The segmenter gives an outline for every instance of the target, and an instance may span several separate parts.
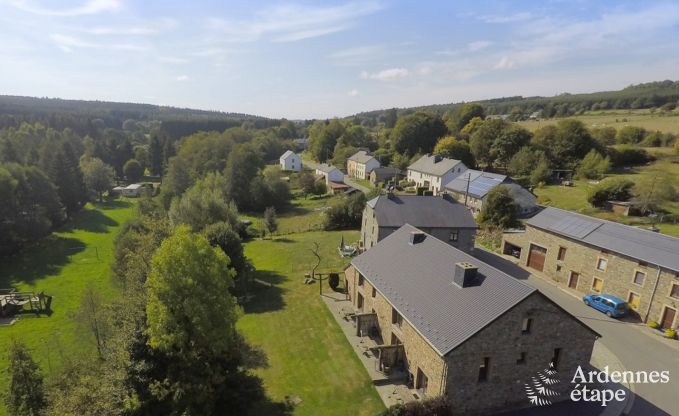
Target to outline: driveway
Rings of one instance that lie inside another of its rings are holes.
[[[679,350],[660,337],[655,335],[642,324],[624,322],[609,318],[605,315],[585,305],[579,297],[567,292],[546,280],[536,277],[507,259],[476,246],[474,255],[481,260],[523,281],[539,290],[562,307],[586,323],[603,336],[598,341],[614,354],[626,370],[647,372],[669,370],[670,374],[670,382],[666,384],[633,384],[634,398],[625,410],[626,415],[679,415]]]
[[[345,175],[343,180],[346,185],[350,186],[359,190],[366,194],[370,192],[370,189],[364,186],[359,184],[352,180],[347,176]],[[319,163],[307,160],[303,160],[302,163],[303,165],[315,170],[318,167]]]

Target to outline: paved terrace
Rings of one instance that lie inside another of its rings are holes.
[[[366,336],[362,337],[355,335],[356,329],[350,315],[355,312],[352,303],[346,299],[344,293],[325,291],[322,298],[341,329],[368,373],[386,407],[401,403],[405,403],[416,400],[420,397],[415,390],[408,389],[406,382],[406,373],[396,371],[388,375],[378,370],[378,360],[370,350],[378,345],[374,340]]]

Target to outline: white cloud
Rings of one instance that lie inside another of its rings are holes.
[[[208,26],[226,36],[226,41],[237,42],[250,42],[265,38],[275,42],[292,42],[321,36],[346,30],[353,26],[355,19],[377,12],[383,8],[382,4],[374,1],[367,1],[363,2],[351,2],[335,6],[305,6],[290,4],[282,5],[260,11],[250,20],[229,20],[214,18],[208,20]]]
[[[353,89],[349,91],[348,91],[347,95],[351,97],[355,97],[359,95],[359,91],[357,89]]]
[[[177,26],[177,22],[173,19],[169,18],[162,18],[157,20],[145,22],[144,24],[135,26],[115,27],[105,26],[83,29],[82,32],[94,35],[125,36],[146,36],[157,35],[175,28]]]
[[[31,2],[26,0],[6,0],[7,4],[25,12],[41,15],[62,17],[88,15],[98,14],[104,12],[116,11],[122,8],[122,0],[89,0],[79,6],[60,10],[56,9],[50,9],[35,5]]]
[[[158,62],[159,61],[163,63],[174,64],[184,64],[189,63],[189,60],[184,58],[175,57],[169,56],[163,56],[158,58]]]
[[[493,69],[511,69],[515,67],[516,65],[517,64],[506,56],[504,56],[496,63],[498,64],[494,65]]]
[[[478,19],[483,21],[487,23],[511,23],[525,21],[535,18],[535,14],[528,12],[518,12],[513,14],[505,15],[490,15],[478,16]]]
[[[190,78],[186,75],[180,75],[175,78],[175,80],[178,82],[182,82],[190,80],[188,79]]]
[[[362,71],[359,76],[363,79],[371,79],[385,82],[389,82],[401,80],[406,78],[410,75],[410,71],[405,68],[390,68],[374,73],[369,73],[366,71]]]
[[[79,38],[62,34],[56,33],[50,35],[49,38],[63,51],[69,53],[73,52],[76,49],[82,48],[95,49],[103,49],[127,51],[132,51],[136,52],[145,51],[149,49],[147,46],[135,44],[108,44],[91,42],[83,40]]]
[[[489,41],[479,40],[480,41],[475,41],[470,43],[467,45],[467,49],[472,52],[481,50],[493,45],[493,42]]]

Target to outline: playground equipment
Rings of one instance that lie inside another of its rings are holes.
[[[42,292],[37,294],[34,292],[20,292],[15,289],[0,289],[0,317],[10,317],[22,311],[28,306],[28,310],[38,314],[50,311],[51,306],[52,296],[46,295]]]

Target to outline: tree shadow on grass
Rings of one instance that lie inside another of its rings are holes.
[[[101,209],[116,209],[127,208],[133,205],[131,202],[125,200],[115,199],[107,199],[102,202],[94,202],[93,204],[96,208]]]
[[[101,210],[83,210],[71,221],[59,229],[60,232],[71,232],[74,230],[81,230],[96,233],[108,233],[108,227],[118,226],[118,222],[107,216]]]
[[[10,257],[3,258],[0,267],[0,288],[8,288],[19,282],[31,285],[44,277],[58,273],[62,267],[71,262],[70,256],[78,253],[87,248],[79,239],[50,236],[39,243]]]
[[[252,298],[247,302],[243,306],[245,313],[260,313],[273,311],[282,309],[285,305],[283,298],[284,289],[277,285],[284,281],[285,277],[273,271],[257,270],[249,283],[248,291]]]

